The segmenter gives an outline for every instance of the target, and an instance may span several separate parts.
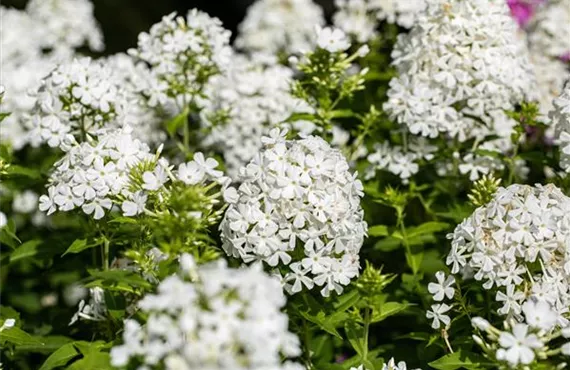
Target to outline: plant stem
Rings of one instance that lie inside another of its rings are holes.
[[[109,270],[109,240],[106,238],[105,237],[104,243],[101,250],[102,256],[102,261],[103,269],[105,270]]]

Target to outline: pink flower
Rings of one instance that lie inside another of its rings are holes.
[[[509,5],[512,15],[518,23],[521,28],[526,27],[534,15],[537,8],[547,0],[507,0],[507,4]]]

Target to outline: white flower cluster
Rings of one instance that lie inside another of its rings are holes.
[[[445,0],[427,0],[427,10],[420,15],[409,34],[400,34],[392,55],[400,77],[392,78],[388,93],[389,99],[384,108],[390,116],[413,134],[434,138],[442,134],[464,141],[474,137],[481,138],[486,135],[507,132],[510,137],[510,130],[497,126],[496,116],[506,109],[512,109],[530,95],[534,82],[526,46],[522,39],[517,37],[517,25],[511,17],[506,3],[502,0],[470,0],[449,2]],[[509,120],[500,118],[499,123],[503,124]]]
[[[322,286],[321,295],[329,296],[331,291],[341,292],[359,272],[359,253],[367,228],[360,205],[360,199],[363,195],[361,182],[349,170],[348,163],[341,153],[319,137],[309,136],[300,140],[288,141],[284,139],[285,132],[273,129],[270,137],[263,138],[264,148],[240,173],[241,184],[237,191],[229,191],[225,198],[231,203],[220,226],[224,249],[229,255],[240,258],[247,263],[262,261],[273,267],[279,267],[288,293],[297,293],[305,287],[311,290],[315,285]]]
[[[83,299],[80,300],[78,310],[74,315],[68,325],[72,325],[81,319],[85,320],[96,321],[102,321],[106,319],[108,313],[104,295],[104,291],[101,287],[89,288],[89,301],[87,302]]]
[[[91,215],[96,219],[101,219],[105,214],[105,210],[111,210],[114,200],[129,198],[138,208],[143,208],[146,199],[144,194],[131,192],[129,175],[132,168],[143,161],[150,161],[154,159],[147,145],[132,137],[129,127],[119,130],[113,130],[101,133],[95,139],[71,146],[65,156],[55,164],[55,168],[49,179],[48,194],[40,197],[40,210],[45,211],[48,215],[58,211],[70,211],[80,207],[86,214]],[[156,166],[162,169],[161,181],[166,182],[166,174],[163,166]]]
[[[310,109],[305,102],[292,96],[290,92],[290,86],[293,79],[293,71],[289,68],[278,64],[274,58],[266,58],[267,64],[261,63],[258,58],[248,59],[242,56],[236,56],[232,65],[226,73],[212,77],[205,90],[205,105],[201,112],[202,122],[209,131],[202,144],[206,146],[213,146],[222,151],[229,176],[237,178],[239,169],[247,164],[262,147],[261,137],[268,134],[270,129],[281,123],[296,112],[306,112]]]
[[[430,144],[428,140],[422,137],[412,137],[406,151],[400,146],[390,146],[388,142],[384,142],[375,146],[375,151],[368,155],[367,159],[370,165],[366,173],[366,178],[372,178],[377,170],[386,170],[401,178],[405,183],[413,175],[419,171],[419,166],[418,162],[424,159],[429,161],[433,159],[438,149],[436,146]]]
[[[550,114],[555,130],[555,136],[557,144],[560,146],[560,165],[566,172],[570,172],[570,81],[568,81],[563,90],[562,94],[553,101],[553,109]]]
[[[302,370],[303,366],[289,362],[282,364],[281,357],[294,357],[300,354],[298,338],[288,330],[288,318],[281,310],[286,302],[278,280],[269,276],[258,268],[236,269],[228,268],[224,260],[197,267],[189,255],[182,255],[181,260],[182,274],[170,276],[160,283],[156,294],[148,294],[137,305],[149,317],[144,326],[132,319],[125,320],[124,343],[111,349],[111,362],[113,366],[124,367],[136,359],[141,365],[138,369],[237,370]]]
[[[531,25],[529,39],[532,47],[546,55],[555,58],[566,57],[570,56],[570,22],[570,0],[549,0],[545,5],[540,7]]]
[[[568,314],[570,305],[570,199],[552,184],[531,186],[515,184],[508,187],[499,189],[491,202],[475,210],[473,214],[456,227],[453,234],[447,236],[452,240],[451,249],[446,261],[452,268],[452,273],[462,272],[468,276],[472,274],[477,281],[486,280],[482,286],[486,289],[497,288],[496,300],[503,305],[498,311],[501,315],[519,315],[521,311],[521,303],[529,296],[540,301],[545,301],[552,305],[556,312],[561,326],[567,326],[568,320],[562,316]]]
[[[381,370],[407,370],[407,365],[404,361],[400,361],[396,364],[394,358],[392,358],[386,363],[384,363]],[[368,370],[363,366],[365,365],[361,365],[357,367],[353,367],[349,370]],[[414,369],[417,370],[422,370],[420,369]]]
[[[377,28],[380,22],[385,20],[389,23],[395,23],[405,28],[411,28],[414,24],[419,14],[426,9],[426,5],[425,0],[408,0],[404,1],[394,0],[335,0],[335,5],[337,10],[333,16],[333,20],[334,24],[348,34],[356,38],[357,41],[361,43],[366,42],[377,35]]]
[[[548,118],[548,114],[553,108],[552,101],[562,94],[565,82],[570,79],[570,71],[565,63],[558,58],[547,57],[542,50],[531,48],[530,50],[531,61],[536,79],[538,92],[537,96],[539,104],[540,114],[540,118],[545,122],[549,122]]]
[[[235,43],[236,47],[248,51],[275,54],[282,52],[288,54],[311,50],[314,45],[314,26],[324,26],[325,22],[323,10],[311,0],[257,0],[247,11],[246,17],[239,26],[239,33]]]
[[[138,62],[132,57],[123,53],[119,53],[109,57],[104,60],[105,65],[113,71],[114,77],[120,89],[121,101],[119,105],[118,117],[115,121],[120,122],[120,126],[128,125],[137,129],[132,133],[139,139],[150,144],[157,144],[166,141],[166,133],[161,129],[161,125],[166,118],[169,117],[166,111],[159,115],[160,110],[156,109],[157,101],[153,100],[160,96],[162,92],[158,86],[156,81],[147,65],[143,62]]]
[[[39,41],[44,48],[56,49],[76,49],[86,45],[92,50],[97,51],[102,51],[104,47],[103,36],[93,15],[94,6],[92,2],[88,0],[31,0],[27,5],[26,10],[37,24],[41,25],[43,32],[39,36]]]
[[[91,215],[97,220],[104,217],[106,210],[111,210],[114,205],[121,208],[123,216],[130,217],[144,213],[150,196],[158,195],[158,201],[164,201],[170,192],[168,184],[177,181],[189,186],[203,184],[214,181],[226,188],[229,179],[223,176],[223,172],[216,169],[218,162],[211,158],[205,158],[202,153],[196,153],[192,161],[180,164],[174,172],[167,160],[159,157],[160,147],[156,155],[151,154],[148,146],[131,135],[132,128],[128,126],[120,130],[113,129],[101,131],[96,138],[71,147],[63,158],[57,162],[49,180],[48,194],[40,196],[40,210],[46,211],[48,215],[56,211],[69,211],[81,207],[84,213]],[[133,171],[136,168],[143,169],[139,179]]]
[[[200,92],[203,86],[210,77],[226,69],[231,62],[232,50],[229,45],[230,31],[223,28],[220,20],[196,9],[191,9],[185,18],[174,13],[162,18],[161,22],[154,24],[148,33],[144,32],[138,35],[138,45],[136,49],[130,49],[129,54],[149,64],[153,75],[156,80],[149,91],[145,91],[153,101],[164,105],[170,97],[180,104],[188,104],[193,97]]]
[[[43,77],[49,74],[58,62],[64,62],[71,58],[77,48],[87,44],[94,50],[102,50],[101,33],[93,16],[92,2],[85,0],[34,0],[29,2],[25,11],[0,7],[0,22],[2,26],[0,41],[2,48],[0,55],[0,64],[2,68],[2,82],[7,92],[3,101],[3,110],[11,113],[2,123],[0,138],[3,143],[9,144],[18,151],[28,143],[27,129],[35,100],[29,93],[37,90]]]
[[[473,326],[486,334],[490,343],[486,343],[481,337],[474,336],[475,341],[490,352],[494,352],[497,360],[505,362],[509,368],[518,369],[522,366],[535,364],[535,360],[548,358],[549,354],[560,352],[565,356],[570,356],[570,340],[560,345],[550,342],[554,339],[562,337],[563,338],[570,339],[570,326],[556,330],[557,314],[548,302],[530,299],[522,305],[522,315],[521,322],[509,320],[504,323],[505,331],[500,330],[493,326],[486,320],[480,317],[475,317],[471,320]],[[559,366],[555,368],[562,368],[565,366]],[[555,367],[550,362],[549,365]]]
[[[28,134],[31,145],[36,146],[45,143],[52,147],[65,146],[70,135],[82,141],[86,139],[87,134],[91,134],[115,121],[123,100],[118,80],[114,78],[113,71],[101,61],[86,58],[75,59],[69,63],[60,64],[42,81],[42,85],[37,93],[37,97],[32,119],[32,127]]]

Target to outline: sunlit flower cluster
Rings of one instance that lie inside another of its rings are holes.
[[[239,34],[235,44],[238,48],[253,52],[261,52],[275,54],[282,52],[289,54],[312,49],[314,43],[313,32],[315,26],[322,26],[325,22],[323,10],[311,0],[261,0],[253,3],[248,10],[245,18],[239,26]]]
[[[114,78],[112,70],[101,61],[91,59],[87,58],[75,59],[69,63],[60,64],[44,79],[38,92],[32,120],[32,127],[29,133],[29,141],[34,147],[46,142],[51,147],[65,146],[66,139],[70,136],[82,141],[86,140],[86,136],[95,132],[116,122],[120,106],[123,102],[118,81]]]
[[[242,183],[236,191],[225,198],[231,203],[221,224],[223,248],[229,255],[240,258],[247,263],[262,261],[270,266],[280,268],[287,292],[296,293],[304,288],[311,289],[316,285],[322,287],[321,294],[326,297],[333,291],[340,293],[359,272],[359,253],[367,228],[360,205],[360,199],[363,195],[361,182],[349,170],[347,161],[338,150],[332,149],[322,138],[311,136],[293,141],[284,140],[284,132],[274,129],[269,137],[264,138],[264,148],[248,165],[241,169],[239,179]]]
[[[167,278],[160,283],[155,294],[148,294],[137,305],[148,318],[143,325],[134,319],[126,319],[123,336],[124,344],[114,347],[111,352],[111,361],[114,366],[124,366],[130,363],[139,363],[150,369],[165,368],[169,369],[232,370],[263,370],[268,369],[301,370],[302,366],[289,362],[282,364],[281,356],[292,357],[300,355],[299,342],[296,336],[288,331],[288,317],[281,311],[286,301],[278,280],[257,268],[237,269],[228,268],[223,260],[198,267],[190,255],[182,255],[181,260],[181,273]]]
[[[270,129],[288,119],[295,112],[299,113],[309,110],[305,102],[292,96],[289,89],[293,78],[293,71],[287,67],[277,64],[275,58],[265,58],[267,63],[262,63],[256,59],[251,60],[239,55],[227,72],[213,77],[205,90],[205,107],[201,111],[202,122],[207,130],[207,134],[202,144],[206,146],[213,146],[222,151],[229,175],[237,179],[239,168],[247,164],[259,150],[262,146],[261,137],[268,134]]]
[[[529,39],[532,47],[551,57],[558,58],[570,56],[570,27],[567,26],[570,24],[570,0],[549,0],[544,6],[540,7],[533,21],[530,26],[530,32]]]
[[[337,9],[333,17],[334,24],[348,34],[356,38],[357,42],[365,42],[377,35],[377,29],[380,22],[385,21],[389,23],[394,23],[406,28],[411,28],[415,22],[419,14],[425,10],[426,4],[424,0],[411,0],[407,1],[389,0],[335,0],[335,5]]]
[[[30,138],[27,134],[31,113],[36,99],[29,94],[38,90],[42,80],[58,63],[68,61],[80,47],[87,46],[96,51],[101,51],[103,47],[102,34],[93,15],[93,4],[87,0],[33,0],[28,3],[25,11],[2,7],[0,13],[2,28],[0,35],[2,50],[0,57],[0,65],[2,65],[2,83],[7,91],[3,104],[3,109],[11,113],[2,123],[0,134],[3,143],[9,144],[16,150],[23,148]]]
[[[139,34],[137,49],[129,49],[129,54],[147,63],[151,68],[152,73],[156,80],[145,93],[150,96],[150,100],[159,104],[166,104],[169,99],[174,99],[177,104],[188,104],[201,90],[210,77],[227,68],[231,61],[232,51],[229,45],[230,32],[223,28],[220,20],[196,9],[191,9],[186,17],[178,16],[174,13],[162,18],[161,22],[154,24],[148,33],[144,32]]]
[[[522,39],[517,38],[517,25],[511,17],[506,2],[495,0],[473,0],[454,2],[439,0],[429,0],[427,10],[420,17],[409,34],[400,34],[392,56],[400,76],[390,81],[389,99],[384,108],[390,116],[414,134],[433,138],[445,134],[463,141],[475,137],[481,138],[491,133],[510,132],[509,128],[497,127],[496,116],[506,109],[512,109],[531,94],[533,79],[525,45]],[[477,122],[484,121],[488,127]],[[509,120],[502,119],[501,124]]]
[[[550,114],[555,130],[556,141],[560,147],[560,165],[566,172],[570,172],[570,82],[567,82],[561,95],[553,101],[553,109]]]
[[[452,239],[451,251],[447,257],[447,262],[454,274],[461,272],[466,276],[472,276],[478,281],[484,281],[483,288],[488,289],[497,288],[496,301],[503,305],[498,311],[501,315],[517,315],[521,313],[522,304],[528,296],[550,303],[557,313],[560,324],[565,325],[569,322],[563,317],[569,312],[570,300],[570,251],[568,244],[570,221],[570,199],[553,185],[537,185],[533,187],[525,185],[512,185],[507,188],[500,188],[490,203],[475,210],[473,214],[456,227],[455,232],[448,237]]]
[[[550,304],[544,301],[530,299],[522,305],[521,323],[510,319],[504,323],[504,330],[500,330],[481,317],[474,317],[471,324],[481,332],[486,334],[486,340],[478,336],[474,336],[474,341],[488,352],[494,353],[497,359],[513,369],[535,364],[535,360],[548,358],[558,351],[566,356],[570,355],[570,326],[561,329],[556,327],[557,319],[557,313],[552,309]]]

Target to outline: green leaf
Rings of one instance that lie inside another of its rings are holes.
[[[8,175],[25,176],[33,179],[37,179],[41,177],[41,175],[39,171],[31,169],[16,165],[10,165],[7,170],[6,169]]]
[[[368,350],[367,345],[367,338],[365,338],[365,332],[364,328],[360,325],[353,321],[348,321],[345,325],[345,331],[347,335],[347,338],[350,343],[355,351],[363,358],[365,358]]]
[[[325,315],[324,311],[320,311],[315,315],[308,312],[300,311],[300,315],[307,320],[313,323],[326,332],[342,340],[343,339],[335,327],[339,326],[346,318],[347,314],[343,312],[338,312],[332,315]]]
[[[419,252],[414,254],[410,253],[406,253],[406,260],[408,265],[411,269],[414,274],[416,274],[419,272],[421,264],[423,260],[424,255],[423,252]]]
[[[74,254],[79,253],[84,250],[94,247],[97,244],[89,244],[88,246],[86,239],[76,239],[71,245],[62,255],[62,257],[66,255],[67,254],[72,253]]]
[[[442,231],[448,229],[450,225],[447,223],[430,221],[415,227],[411,227],[406,230],[408,238],[413,238],[422,235],[427,234],[431,234]]]
[[[69,343],[62,346],[50,355],[43,364],[39,370],[50,370],[54,369],[58,367],[64,366],[76,357],[79,356],[79,352],[77,350],[74,346],[74,343]]]
[[[387,237],[375,243],[374,248],[376,250],[378,250],[384,252],[389,252],[397,249],[402,246],[402,242],[401,240],[394,237]]]
[[[368,230],[368,235],[373,237],[380,236],[386,236],[390,235],[388,228],[386,225],[377,225],[370,227]]]
[[[43,242],[40,240],[30,240],[21,245],[15,250],[14,250],[10,256],[10,263],[14,262],[32,257],[36,256],[39,251],[39,247]]]
[[[71,338],[59,335],[51,335],[47,336],[34,336],[35,339],[42,342],[42,345],[21,345],[16,347],[17,352],[32,352],[43,353],[47,354],[52,353],[60,348],[66,344],[73,342]]]
[[[330,113],[330,117],[333,118],[344,118],[351,117],[355,116],[355,114],[352,110],[348,109],[345,109],[341,110],[335,110],[331,112]]]
[[[397,314],[407,309],[411,305],[407,303],[391,302],[387,302],[382,304],[379,308],[375,309],[373,313],[371,322],[376,323],[384,320],[389,317]]]
[[[151,289],[152,285],[147,281],[139,275],[135,273],[130,271],[120,270],[109,270],[105,271],[93,270],[88,270],[88,272],[92,277],[97,278],[101,286],[117,286],[123,284],[132,287],[146,289]]]
[[[75,362],[66,369],[69,370],[108,370],[112,368],[110,364],[110,357],[109,353],[101,352],[90,352],[83,358]]]
[[[490,362],[484,357],[475,353],[458,351],[444,356],[428,364],[433,368],[440,370],[450,370],[463,369],[472,370],[481,369],[487,367],[494,367],[493,363]]]
[[[138,223],[137,220],[131,217],[127,217],[119,216],[121,217],[116,217],[108,222],[110,222],[110,223],[129,224],[136,224]]]
[[[17,327],[11,327],[13,328],[5,329],[0,332],[0,343],[4,343],[8,342],[17,345],[43,345],[43,343],[29,334]]]
[[[175,117],[170,120],[165,124],[167,132],[172,136],[176,133],[179,128],[186,124],[187,124],[187,118],[189,113],[187,109],[184,110],[184,111]]]

